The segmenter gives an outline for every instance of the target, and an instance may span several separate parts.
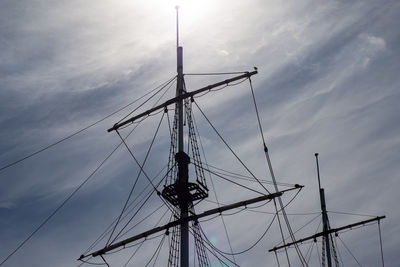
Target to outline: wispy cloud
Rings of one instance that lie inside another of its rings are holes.
[[[313,153],[321,152],[322,181],[326,190],[328,209],[360,213],[385,214],[389,216],[382,225],[387,266],[396,266],[397,224],[400,214],[394,205],[397,201],[399,133],[399,45],[398,22],[400,7],[396,1],[330,1],[323,3],[316,1],[298,1],[294,3],[262,0],[246,2],[218,1],[192,17],[182,17],[181,43],[184,47],[185,72],[233,71],[259,68],[259,74],[252,79],[267,142],[278,181],[305,184],[305,188],[288,209],[292,212],[319,211]],[[0,163],[4,165],[67,135],[123,106],[175,75],[175,10],[153,1],[105,1],[101,2],[57,1],[7,1],[0,4],[0,114]],[[119,141],[118,137],[105,131],[128,111],[124,111],[64,143],[0,173],[0,259],[4,257],[40,223],[101,161]],[[121,148],[118,152],[84,189],[15,257],[4,266],[72,266],[76,259],[118,213],[138,170],[126,149]],[[236,87],[229,87],[196,100],[237,152],[259,177],[269,179],[247,81]],[[232,244],[235,251],[245,248],[261,234],[273,216],[264,214],[263,220],[250,212],[226,217],[228,233],[247,233],[232,236]],[[245,174],[233,156],[225,156],[227,151],[195,108],[204,147],[210,163]],[[275,265],[274,257],[264,252],[280,241],[277,231],[269,235],[249,254],[238,256],[238,262],[244,266],[267,262]],[[149,160],[147,171],[153,175],[167,161],[168,130],[164,130],[155,144],[155,152]],[[142,161],[159,116],[154,121],[127,140]],[[215,178],[222,202],[236,201],[250,195]],[[206,230],[225,251],[229,248],[219,223],[204,222]],[[379,255],[367,249],[356,251],[364,266],[378,265]],[[206,81],[186,76],[189,91],[217,80],[211,77]],[[311,218],[304,216],[290,220],[296,230]],[[332,223],[351,223],[353,218],[332,219]],[[362,238],[360,233],[345,240],[350,243]],[[138,194],[147,180],[143,176],[139,183]],[[149,204],[154,205],[158,200],[156,195]],[[121,263],[121,258],[114,257],[112,262]],[[151,247],[142,252],[151,255]],[[173,87],[168,96],[175,94]]]

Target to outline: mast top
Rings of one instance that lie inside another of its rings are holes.
[[[175,6],[176,12],[176,46],[179,47],[179,5],[177,5]]]
[[[320,174],[319,168],[318,155],[320,154],[316,153],[315,152],[316,161],[317,169],[317,173],[318,181],[319,189],[321,189]]]

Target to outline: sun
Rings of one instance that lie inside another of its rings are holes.
[[[174,5],[179,7],[179,13],[180,19],[183,23],[187,23],[190,24],[196,22],[198,22],[208,16],[213,8],[213,1],[207,0],[197,1],[199,0],[181,0],[179,1],[171,1],[177,3]]]
[[[166,0],[148,0],[148,5],[150,5],[161,12],[171,13],[175,13],[175,8],[178,7],[180,25],[183,27],[189,27],[196,23],[206,23],[206,19],[216,7],[215,1],[209,0]]]

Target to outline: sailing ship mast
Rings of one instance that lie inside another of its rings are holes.
[[[283,205],[280,198],[285,192],[303,187],[296,184],[293,188],[279,191],[272,169],[263,134],[262,135],[264,150],[275,188],[275,192],[262,195],[258,197],[223,206],[196,214],[194,210],[194,202],[208,198],[208,190],[204,177],[196,173],[195,182],[189,180],[189,166],[191,159],[184,149],[184,131],[185,109],[186,107],[186,114],[190,119],[187,103],[194,100],[194,96],[220,86],[227,85],[232,82],[244,79],[249,79],[253,75],[258,74],[257,69],[204,87],[190,92],[186,91],[184,80],[183,65],[183,48],[179,43],[179,8],[176,6],[176,41],[177,63],[177,83],[175,97],[128,119],[117,123],[107,130],[108,132],[117,131],[121,128],[163,109],[166,113],[169,105],[175,105],[175,118],[177,151],[171,149],[172,159],[177,167],[176,177],[172,178],[170,183],[165,185],[161,193],[157,191],[165,203],[173,207],[173,212],[176,220],[133,236],[118,242],[108,244],[103,248],[86,255],[81,255],[80,259],[82,260],[88,257],[102,257],[107,253],[143,238],[165,230],[167,235],[170,228],[179,229],[179,261],[181,267],[189,267],[189,237],[190,231],[189,222],[194,222],[197,226],[198,219],[232,209],[267,200],[274,200],[278,197],[282,214],[286,219]],[[314,235],[298,240],[297,241],[291,232],[291,242],[286,244],[281,231],[284,244],[269,250],[269,252],[295,245],[303,266],[308,265],[302,256],[300,250],[296,247],[298,243],[321,236],[323,237],[324,251],[326,251],[328,267],[332,267],[331,244],[335,255],[335,248],[330,234],[349,228],[385,218],[385,215],[334,229],[330,227],[326,206],[324,190],[321,185],[317,152],[316,158],[320,199],[323,227],[323,231]],[[189,121],[189,138],[192,142],[193,161],[201,164],[199,152],[196,156],[196,142],[190,135],[190,124],[194,122]],[[199,229],[194,226],[193,231],[194,236]],[[257,111],[258,122],[262,133],[260,121]],[[202,266],[208,266],[206,259]],[[195,168],[200,168],[195,164]],[[205,253],[203,244],[203,254]],[[254,93],[253,98],[255,103]]]
[[[173,156],[177,165],[177,178],[170,184],[166,185],[159,195],[176,209],[174,210],[179,212],[179,217],[175,213],[176,220],[115,243],[111,244],[107,244],[104,248],[86,255],[81,255],[80,260],[90,257],[100,256],[104,259],[102,255],[140,239],[145,238],[155,233],[162,231],[169,233],[169,228],[179,227],[180,235],[180,267],[189,267],[189,221],[197,222],[199,218],[219,213],[236,208],[246,206],[250,204],[281,197],[286,191],[297,190],[303,186],[296,185],[292,188],[272,193],[264,194],[261,196],[212,209],[196,215],[193,208],[193,202],[204,199],[208,197],[208,189],[203,178],[196,177],[196,182],[189,182],[189,170],[190,156],[184,152],[184,107],[185,109],[184,101],[189,100],[193,102],[194,96],[201,93],[223,85],[227,85],[232,82],[244,79],[248,79],[253,75],[258,73],[256,67],[254,71],[244,73],[235,77],[221,81],[193,91],[187,92],[184,85],[183,60],[183,47],[179,45],[179,8],[176,6],[176,23],[177,37],[176,41],[177,57],[177,84],[175,97],[170,99],[165,102],[124,121],[114,124],[107,132],[117,131],[121,128],[155,112],[163,109],[167,112],[167,107],[171,105],[175,105],[175,115],[177,127],[177,153]],[[199,162],[198,158],[194,160]],[[201,157],[198,153],[197,157]]]
[[[325,266],[325,259],[324,250],[326,253],[327,267],[332,267],[332,257],[331,253],[334,253],[335,266],[340,266],[337,260],[336,249],[331,234],[336,234],[343,230],[350,229],[357,226],[361,226],[378,220],[378,225],[381,220],[387,217],[385,216],[378,216],[374,218],[357,222],[340,227],[336,228],[332,228],[330,227],[328,215],[326,207],[325,194],[324,188],[321,187],[320,174],[318,157],[319,153],[315,153],[319,191],[323,231],[307,237],[299,239],[296,241],[279,246],[277,246],[269,250],[269,252],[275,252],[282,249],[310,240],[314,240],[315,243],[318,237],[322,237],[322,266]],[[382,266],[384,266],[383,257],[382,245],[380,243],[381,250],[382,262]]]
[[[189,205],[188,191],[187,187],[188,181],[188,166],[190,159],[188,155],[184,152],[183,127],[183,99],[181,99],[177,102],[178,124],[178,152],[176,155],[178,166],[178,175],[176,191],[178,199],[180,211],[180,218],[182,219],[188,217]],[[179,46],[179,6],[176,6],[176,23],[177,45],[177,80],[176,97],[182,96],[184,92],[183,61],[183,47]],[[181,266],[189,266],[189,222],[185,221],[180,226],[180,256]],[[168,189],[169,188],[165,188],[164,191]]]
[[[329,226],[329,221],[327,212],[326,208],[325,195],[324,190],[321,186],[320,177],[319,165],[318,158],[318,153],[315,153],[317,169],[317,174],[319,190],[322,216],[323,232],[324,233],[323,238],[324,244],[326,251],[327,257],[328,267],[332,266],[331,256],[330,241],[328,231],[330,227]]]

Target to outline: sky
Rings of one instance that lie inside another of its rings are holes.
[[[381,224],[385,266],[397,266],[400,226],[399,197],[400,105],[400,35],[399,30],[400,2],[371,0],[337,1],[260,1],[189,0],[180,2],[180,43],[183,47],[186,90],[191,91],[232,76],[190,76],[195,73],[250,71],[256,66],[259,74],[251,77],[263,131],[278,183],[300,184],[305,186],[285,210],[297,239],[313,234],[320,229],[318,186],[314,153],[319,152],[322,188],[324,186],[331,227],[337,227],[385,214]],[[41,0],[5,1],[0,2],[0,167],[6,166],[83,128],[113,113],[176,75],[176,53],[175,2],[150,0],[55,1]],[[0,263],[44,221],[96,168],[120,142],[119,135],[105,131],[137,107],[136,103],[71,138],[26,160],[0,171]],[[120,147],[89,181],[17,252],[2,266],[79,266],[77,259],[119,214],[139,170],[126,148]],[[260,179],[270,180],[248,81],[204,95],[196,101],[230,145]],[[224,219],[233,252],[241,251],[251,246],[266,229],[274,215],[255,211],[274,213],[273,203],[267,203],[254,210],[225,215]],[[380,266],[381,260],[377,223],[340,234],[336,245],[345,266],[356,266],[349,249],[362,266]],[[218,138],[194,105],[193,109],[207,160],[211,165],[243,174],[247,174]],[[239,266],[277,266],[275,255],[267,251],[281,242],[278,224],[274,221],[271,230],[251,251],[236,256],[235,260]],[[145,169],[152,178],[163,168],[168,158],[169,131],[167,121],[164,117]],[[126,142],[141,162],[163,114],[158,114],[144,121]],[[259,196],[213,176],[213,186],[207,175],[210,201],[215,201],[214,186],[220,202],[226,204]],[[168,211],[154,194],[138,218],[156,210],[146,223],[129,232],[127,236],[139,233],[169,219],[162,214]],[[221,217],[200,223],[213,244],[225,252],[230,250]],[[145,243],[129,266],[144,266],[160,242],[161,236]],[[105,257],[112,266],[122,266],[134,251],[130,248]],[[132,197],[147,191],[148,180],[142,174]],[[164,266],[168,248],[164,242],[156,266]],[[318,251],[313,247],[309,266],[318,266]],[[205,201],[195,207],[200,212],[216,205]],[[286,204],[296,195],[288,191],[281,199]],[[162,100],[173,97],[175,89],[173,84]],[[255,189],[261,190],[257,183],[240,181]],[[300,247],[305,255],[311,246],[308,242]],[[289,251],[291,261],[300,264],[294,252]],[[282,267],[286,264],[284,253],[278,253]],[[216,258],[211,257],[212,266],[219,266]],[[132,126],[120,131],[125,137]],[[90,259],[100,264],[102,259]],[[141,109],[149,108],[154,101]]]

